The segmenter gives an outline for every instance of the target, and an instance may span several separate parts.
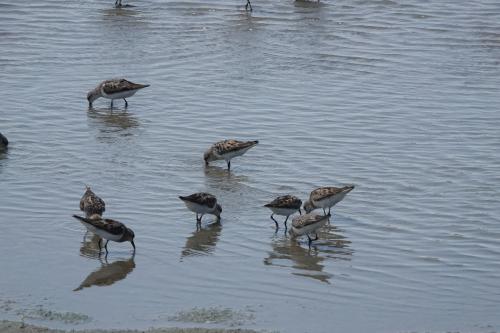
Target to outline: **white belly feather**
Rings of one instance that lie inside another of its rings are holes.
[[[119,93],[107,94],[103,91],[102,90],[102,95],[104,98],[111,99],[118,99],[127,98],[132,96],[140,89],[135,89],[137,90],[132,90],[120,92]]]
[[[195,203],[188,201],[183,201],[188,209],[193,212],[200,214],[212,213],[214,210],[214,208],[210,208],[206,206]]]
[[[288,208],[269,207],[274,214],[284,216],[288,216],[293,214],[298,211],[298,209]]]

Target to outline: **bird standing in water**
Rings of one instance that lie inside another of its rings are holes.
[[[89,231],[107,240],[104,247],[107,254],[108,252],[107,246],[109,241],[122,242],[129,241],[132,245],[135,253],[136,248],[134,243],[134,239],[135,235],[132,229],[128,228],[122,223],[118,221],[110,219],[103,219],[99,214],[95,214],[88,218],[82,217],[77,215],[73,215],[73,217],[79,220],[87,229]],[[99,240],[99,251],[101,251],[101,240]]]
[[[111,99],[111,109],[113,106],[113,100],[118,99],[124,99],[126,108],[128,105],[126,98],[133,96],[137,91],[150,86],[147,84],[139,84],[131,82],[125,79],[112,79],[110,80],[106,80],[102,82],[96,87],[87,94],[87,99],[89,103],[89,108],[91,108],[95,100],[101,97]]]

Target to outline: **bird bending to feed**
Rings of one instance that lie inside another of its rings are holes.
[[[201,192],[202,193],[195,193],[188,196],[179,196],[189,210],[196,213],[197,224],[201,224],[201,220],[204,214],[211,214],[216,216],[219,221],[222,210],[221,206],[217,202],[216,197],[210,194]],[[202,214],[199,216],[197,215]]]
[[[85,212],[87,218],[95,214],[101,216],[105,210],[105,202],[93,192],[89,186],[86,186],[86,190],[80,201],[80,210]]]
[[[326,208],[328,208],[328,214],[330,214],[331,207],[332,207],[343,199],[348,193],[354,189],[354,185],[349,185],[341,188],[335,187],[321,187],[314,190],[310,193],[309,199],[304,204],[304,208],[307,214],[317,208],[322,208],[325,215],[326,215]]]
[[[122,223],[118,221],[110,219],[103,219],[99,214],[95,214],[88,218],[82,217],[77,215],[73,215],[73,217],[79,220],[87,229],[89,231],[97,235],[106,240],[105,247],[106,253],[108,252],[107,245],[109,241],[122,242],[129,241],[132,245],[135,253],[135,249],[134,239],[135,235],[133,231]],[[99,251],[101,251],[101,240],[99,240]]]
[[[287,227],[287,221],[290,215],[291,215],[298,211],[300,215],[301,213],[300,208],[303,202],[298,198],[294,196],[290,195],[283,195],[285,196],[280,196],[275,199],[271,202],[264,206],[268,208],[273,212],[270,218],[274,221],[276,225],[276,229],[280,228],[279,227],[278,222],[274,219],[273,215],[276,214],[276,215],[287,216],[284,222],[286,231]]]
[[[6,137],[2,134],[0,132],[0,149],[7,148],[9,142]]]
[[[240,156],[244,154],[251,148],[258,144],[258,141],[241,141],[229,139],[218,142],[212,145],[204,154],[204,160],[206,165],[209,165],[209,162],[217,160],[224,160],[227,162],[228,170],[230,170],[231,163],[231,159],[235,157]]]
[[[89,107],[92,107],[93,102],[100,97],[111,99],[111,107],[113,107],[113,100],[118,99],[123,99],[125,102],[125,106],[128,106],[127,98],[132,96],[139,90],[150,86],[147,84],[139,84],[133,83],[125,79],[112,79],[110,80],[106,80],[100,83],[97,87],[92,90],[87,94],[87,98],[89,103]]]
[[[292,223],[292,227],[289,233],[294,237],[299,237],[297,236],[307,235],[310,246],[313,241],[318,239],[317,230],[325,225],[329,219],[331,214],[323,215],[315,213],[309,213],[302,215],[293,218]],[[314,239],[309,236],[312,234],[316,235]]]

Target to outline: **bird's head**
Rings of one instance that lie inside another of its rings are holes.
[[[309,200],[308,200],[304,203],[303,207],[306,213],[310,213],[312,211],[316,208],[313,203]]]

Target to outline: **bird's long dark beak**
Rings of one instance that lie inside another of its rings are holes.
[[[134,251],[134,254],[136,249],[133,239],[132,241],[130,241],[133,247]]]

